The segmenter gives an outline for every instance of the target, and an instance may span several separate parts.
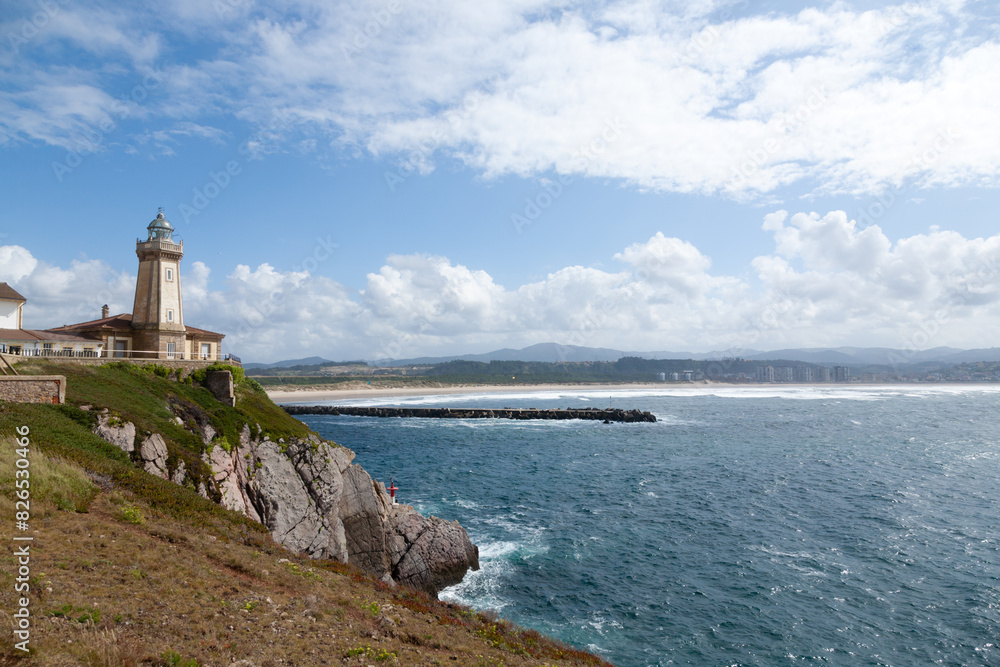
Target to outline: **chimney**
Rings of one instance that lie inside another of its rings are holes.
[[[101,314],[102,319],[108,318],[109,316],[109,307],[106,303],[105,305],[103,305],[101,310],[102,316]]]

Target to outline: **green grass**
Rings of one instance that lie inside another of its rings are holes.
[[[56,458],[51,458],[39,450],[29,445],[27,486],[22,483],[22,490],[27,490],[32,502],[50,501],[58,508],[67,511],[86,512],[94,498],[99,491],[99,487],[91,481],[80,467]],[[16,499],[15,477],[17,453],[13,438],[2,438],[0,442],[0,490],[11,499]]]
[[[0,403],[0,472],[0,514],[10,517],[15,512],[16,428],[28,426],[32,528],[37,537],[32,553],[32,591],[36,614],[45,617],[31,637],[39,656],[25,664],[136,664],[169,665],[228,664],[239,658],[272,666],[292,656],[303,666],[353,659],[355,664],[452,664],[537,667],[540,659],[576,666],[607,666],[602,660],[460,606],[439,602],[407,587],[391,588],[345,563],[298,558],[277,545],[262,525],[200,496],[196,491],[146,473],[125,453],[92,433],[100,409],[117,419],[136,423],[139,439],[149,430],[165,436],[172,466],[180,459],[193,471],[206,447],[199,434],[176,423],[174,410],[211,424],[218,434],[212,446],[235,445],[244,426],[275,439],[309,435],[307,427],[288,415],[245,379],[237,381],[237,408],[223,405],[195,381],[179,381],[176,375],[119,364],[97,367],[30,361],[18,365],[19,372],[67,376],[67,405]],[[13,553],[0,554],[0,607],[13,609]],[[16,653],[9,636],[0,637],[0,664],[10,664]],[[14,530],[9,526],[0,537],[9,540]]]
[[[63,460],[175,517],[254,541],[266,536],[266,529],[256,522],[226,510],[195,492],[200,481],[210,488],[211,471],[200,456],[209,448],[203,442],[200,434],[176,423],[171,406],[182,406],[203,416],[227,443],[238,443],[243,426],[248,425],[255,436],[260,430],[274,439],[308,435],[309,429],[269,401],[266,396],[253,388],[241,385],[237,387],[237,409],[224,405],[195,381],[178,381],[175,374],[167,376],[145,367],[118,362],[97,367],[32,360],[17,365],[21,375],[42,374],[64,375],[67,379],[66,405],[4,403],[0,415],[0,434],[13,434],[18,426],[29,426],[32,445],[49,457]],[[195,488],[182,488],[168,481],[149,475],[136,467],[128,454],[92,433],[99,411],[105,408],[117,419],[134,423],[140,440],[149,432],[162,434],[168,446],[168,468],[173,472],[182,460]]]

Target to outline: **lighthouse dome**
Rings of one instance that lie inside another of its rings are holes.
[[[161,208],[154,220],[150,222],[147,228],[149,235],[149,240],[160,239],[172,241],[174,229],[169,221],[165,218]]]

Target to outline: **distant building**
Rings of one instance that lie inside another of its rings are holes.
[[[0,353],[28,356],[64,356],[99,357],[103,351],[103,342],[94,338],[71,334],[59,334],[48,331],[27,329],[23,329],[23,306],[28,300],[6,283],[0,283]]]
[[[18,330],[22,328],[23,314],[23,305],[27,300],[6,283],[0,283],[0,330]]]
[[[679,381],[680,377],[679,373],[677,372],[672,372],[670,375],[670,379],[673,381]]]
[[[833,378],[835,382],[849,382],[851,377],[850,368],[845,366],[837,366],[833,368]]]
[[[39,331],[20,330],[21,317],[20,310],[26,300],[4,283],[0,293],[0,327],[17,321],[16,332],[0,328],[0,351],[31,356],[79,356],[213,361],[221,359],[221,344],[224,334],[184,325],[180,265],[183,254],[183,241],[175,240],[173,228],[161,211],[147,227],[147,240],[136,239],[136,250],[139,266],[132,313],[124,313],[111,316],[108,307],[103,306],[100,319]],[[16,315],[11,304],[17,304]]]
[[[758,366],[756,370],[756,378],[758,382],[775,382],[775,369],[771,366]]]
[[[657,375],[657,380],[661,382],[665,382],[666,380],[666,373],[664,372],[659,372]]]
[[[792,382],[794,379],[794,369],[791,367],[778,367],[774,369],[774,380],[778,382]]]
[[[830,367],[821,367],[818,371],[817,378],[819,382],[830,382],[832,378],[831,371]]]
[[[796,382],[809,383],[813,382],[814,380],[813,368],[809,366],[797,366],[794,370]]]

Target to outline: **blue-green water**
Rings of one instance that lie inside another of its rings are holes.
[[[747,391],[717,389],[653,396],[653,392],[573,393],[424,398],[383,404],[537,407],[617,406],[653,411],[658,424],[606,424],[578,421],[432,420],[310,416],[304,419],[319,433],[357,451],[357,461],[382,481],[394,476],[402,500],[425,512],[460,521],[480,548],[482,569],[441,596],[485,609],[598,653],[621,667],[676,664],[774,665],[813,662],[832,664],[1000,664],[1000,551],[1000,391],[988,388],[825,388]]]

